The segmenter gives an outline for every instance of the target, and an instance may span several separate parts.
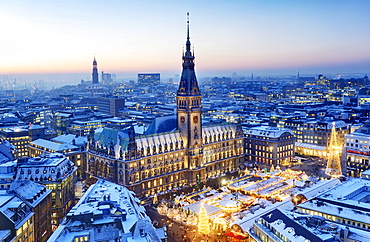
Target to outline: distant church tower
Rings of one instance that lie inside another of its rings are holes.
[[[94,84],[98,84],[99,82],[98,77],[98,73],[97,62],[95,58],[95,55],[94,57],[93,66],[92,79],[92,83]]]

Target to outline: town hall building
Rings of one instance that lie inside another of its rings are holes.
[[[191,51],[191,46],[189,34],[189,20],[187,26],[187,34],[186,49],[182,59],[182,73],[177,94],[177,111],[176,118],[162,118],[156,121],[156,125],[148,128],[147,132],[143,135],[135,135],[135,130],[133,126],[124,129],[100,128],[90,132],[88,150],[88,174],[92,183],[94,179],[103,178],[126,187],[135,192],[138,196],[149,195],[185,186],[201,185],[210,180],[221,177],[229,173],[238,171],[244,164],[244,135],[240,124],[202,122],[202,96],[198,84],[195,72],[194,55]]]

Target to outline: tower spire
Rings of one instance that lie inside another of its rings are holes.
[[[92,83],[94,84],[98,84],[99,82],[98,77],[98,73],[97,62],[95,56],[95,52],[94,54],[93,66],[92,79]]]
[[[194,56],[191,51],[190,35],[189,20],[189,13],[187,13],[187,34],[185,52],[183,55],[182,60],[183,58],[183,65],[182,63],[183,68],[181,77],[180,84],[178,91],[178,95],[201,95],[200,92],[197,81],[194,68],[195,67],[194,60]]]
[[[190,20],[189,22],[189,11],[187,14],[187,36],[186,47],[186,51],[185,55],[188,56],[192,56],[191,51],[190,35],[190,31],[189,28],[190,30],[189,24]]]
[[[189,41],[190,40],[189,25],[189,12],[187,12],[187,40]]]
[[[202,96],[198,84],[195,71],[195,65],[194,60],[195,58],[191,51],[189,20],[189,13],[187,13],[186,40],[185,52],[182,57],[182,71],[179,86],[177,93],[177,115],[178,129],[182,132],[184,139],[184,146],[193,149],[199,149],[202,145],[202,118],[201,114],[202,110]],[[195,164],[195,160],[202,160],[202,158],[197,157],[193,157]]]

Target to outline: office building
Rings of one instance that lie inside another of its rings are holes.
[[[146,74],[138,74],[138,85],[142,87],[145,86],[150,86],[159,85],[160,83],[160,73],[148,73]]]
[[[123,98],[111,97],[101,97],[97,99],[98,111],[103,113],[106,114],[114,116],[114,117],[118,117],[119,110],[124,108],[125,106],[125,101]]]
[[[40,156],[44,153],[60,153],[66,156],[70,160],[74,163],[77,168],[77,177],[81,179],[85,176],[86,166],[85,151],[76,145],[71,144],[67,143],[59,143],[52,141],[42,139],[38,139],[29,143],[29,157],[36,157]]]
[[[368,189],[370,185],[370,180],[359,178],[353,178],[325,192],[316,197],[297,205],[297,211],[306,214],[321,216],[328,220],[338,224],[341,224],[350,228],[358,229],[366,231],[370,231],[370,223],[369,218],[370,206],[368,202]]]
[[[334,126],[338,142],[342,147],[344,144],[344,136],[350,132],[350,126],[341,120],[327,120],[307,119],[303,119],[289,118],[289,119],[280,121],[277,127],[282,127],[290,129],[295,135],[297,139],[296,146],[296,153],[303,155],[316,156],[325,158],[328,151],[328,146],[330,141],[330,137]]]
[[[346,175],[354,177],[361,177],[363,172],[370,169],[370,134],[367,132],[361,132],[361,129],[354,132],[345,135],[345,152],[347,168]]]
[[[101,79],[102,83],[105,84],[111,84],[109,83],[113,82],[112,75],[109,73],[104,73],[102,70]]]
[[[260,164],[270,166],[284,166],[289,165],[294,157],[295,144],[295,140],[294,133],[288,129],[265,126],[258,126],[245,130],[246,137],[245,146],[246,150],[245,152],[247,161],[252,164]]]
[[[5,128],[0,131],[0,138],[7,141],[14,146],[13,152],[14,158],[27,157],[28,155],[28,147],[30,142],[36,139],[43,138],[52,138],[54,135],[54,133],[48,133],[49,130],[45,127],[38,125],[34,125],[30,124],[30,125],[19,126],[15,126],[10,128]]]
[[[24,157],[28,156],[28,147],[30,140],[31,139],[29,134],[28,127],[24,126],[20,126],[18,127],[8,128],[1,130],[0,131],[0,137],[5,140],[9,142],[15,147],[14,152],[14,156],[15,158]]]

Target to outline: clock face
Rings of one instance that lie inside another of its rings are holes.
[[[186,117],[182,116],[180,118],[181,123],[184,123],[185,122],[185,118]]]
[[[193,122],[196,123],[198,122],[198,116],[194,116],[193,118]]]

